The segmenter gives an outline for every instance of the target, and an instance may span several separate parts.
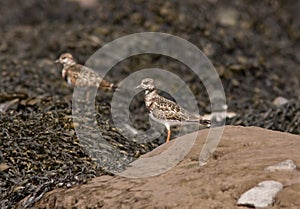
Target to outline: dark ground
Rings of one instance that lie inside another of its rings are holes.
[[[35,197],[58,186],[69,186],[85,182],[90,178],[105,173],[91,158],[86,155],[75,134],[71,116],[72,88],[67,87],[60,74],[60,68],[53,63],[60,53],[67,51],[72,53],[82,64],[104,44],[117,38],[133,33],[148,31],[166,32],[184,38],[196,45],[208,56],[220,74],[226,94],[229,110],[238,113],[237,117],[227,121],[228,124],[262,127],[296,134],[300,134],[300,72],[299,68],[300,58],[300,19],[297,14],[300,9],[300,1],[252,1],[248,0],[224,1],[211,0],[203,1],[190,0],[186,1],[145,1],[141,0],[127,1],[116,1],[104,0],[91,7],[83,7],[72,1],[29,1],[14,0],[0,2],[0,64],[0,103],[11,101],[16,102],[8,110],[0,114],[0,208],[10,208],[27,195],[36,192]],[[107,76],[108,80],[117,82],[139,69],[151,67],[159,67],[179,74],[188,83],[200,102],[199,106],[201,113],[209,112],[209,102],[201,86],[185,66],[169,58],[153,55],[142,55],[128,59],[114,67]],[[108,141],[118,148],[128,161],[156,147],[165,135],[153,143],[141,144],[130,142],[114,129],[110,117],[109,105],[111,94],[98,94],[97,113],[98,125]],[[135,113],[133,120],[138,128],[146,129],[149,125],[141,93],[131,106]],[[278,95],[288,99],[288,103],[277,108],[272,102]]]

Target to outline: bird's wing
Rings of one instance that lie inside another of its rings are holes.
[[[81,66],[80,64],[79,71],[80,69],[79,78],[83,80],[88,81],[89,85],[94,86],[96,86],[100,84],[100,82],[102,79],[96,72],[91,69],[87,67],[83,66]]]
[[[74,79],[78,80],[77,83],[77,85],[82,86],[99,86],[99,88],[103,88],[112,89],[116,87],[115,85],[101,78],[96,72],[89,68],[85,66],[77,64],[74,68],[73,71],[73,75]]]
[[[188,122],[199,123],[205,125],[209,125],[211,121],[203,119],[200,115],[196,114],[192,114],[174,102],[163,97],[158,95],[158,96],[154,97],[153,100],[155,106],[151,112],[156,118],[164,120],[178,121],[183,122]]]
[[[155,117],[159,119],[168,120],[181,121],[186,119],[185,116],[182,111],[183,110],[179,105],[174,102],[163,97],[158,95],[159,96],[157,96],[153,98],[153,102],[155,105],[155,106],[152,111],[152,113]]]

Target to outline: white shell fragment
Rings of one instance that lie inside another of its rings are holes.
[[[280,182],[272,181],[265,181],[261,182],[256,186],[249,190],[243,194],[241,196],[238,200],[237,204],[243,206],[248,206],[260,208],[264,208],[272,205],[274,201],[274,198],[279,191],[283,188],[283,186]]]
[[[293,171],[297,169],[297,167],[293,161],[294,160],[287,159],[289,160],[286,160],[277,164],[266,167],[265,170],[268,171],[274,172],[275,171]]]

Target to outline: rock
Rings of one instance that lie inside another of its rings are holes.
[[[81,7],[86,8],[92,8],[96,6],[97,4],[98,3],[94,0],[68,0],[71,1],[78,2]]]
[[[17,105],[19,103],[19,99],[16,99],[2,103],[0,103],[0,112],[4,113],[9,109],[15,105]]]
[[[26,104],[30,106],[33,106],[38,104],[41,103],[41,99],[39,98],[30,98],[32,99],[28,99]]]
[[[133,13],[130,17],[130,21],[135,24],[139,25],[143,23],[144,21],[144,20],[143,16],[139,13],[135,12],[137,13]]]
[[[244,70],[244,69],[243,65],[239,64],[233,64],[229,66],[229,69],[233,71],[237,71]]]
[[[225,26],[235,26],[237,23],[238,19],[238,15],[239,15],[237,11],[233,9],[229,8],[231,9],[227,8],[229,9],[223,9],[219,11],[217,18],[218,18],[218,22],[222,25]]]
[[[216,120],[218,122],[225,120],[226,118],[229,119],[236,117],[237,114],[234,112],[228,112],[224,113],[218,113],[206,114],[202,116],[205,119],[212,120]]]
[[[24,100],[22,99],[27,99],[28,97],[29,96],[25,93],[21,92],[16,92],[14,93],[0,93],[0,103],[8,102],[13,100],[15,99]]]
[[[257,184],[260,179],[270,179],[284,183],[285,187],[276,197],[276,201],[272,208],[281,208],[296,209],[300,208],[299,193],[300,188],[298,171],[294,173],[288,172],[262,172],[262,168],[267,166],[271,158],[276,162],[280,162],[284,159],[292,159],[296,162],[300,161],[299,151],[300,147],[300,136],[254,127],[225,126],[224,133],[217,149],[204,167],[199,165],[199,155],[209,133],[213,133],[211,129],[204,129],[199,131],[193,148],[183,160],[165,173],[149,178],[128,178],[105,175],[94,178],[86,184],[75,186],[70,189],[65,186],[48,192],[32,207],[37,208],[53,208],[53,204],[57,208],[72,208],[76,202],[76,208],[95,208],[96,204],[101,204],[103,208],[122,208],[125,200],[129,203],[131,208],[143,208],[150,205],[154,208],[211,208],[234,209],[246,209],[237,205],[236,195]],[[163,164],[170,163],[170,158],[165,154],[180,143],[190,143],[196,133],[190,133],[160,146],[135,161],[137,163],[145,158],[157,159],[157,168],[161,168]],[[169,154],[182,154],[177,151]],[[23,208],[20,201],[18,208]],[[154,168],[149,163],[149,168]]]
[[[226,114],[226,118],[234,118],[236,115],[236,113],[234,112],[227,112]]]
[[[103,42],[99,37],[98,37],[94,35],[90,35],[89,37],[88,35],[88,39],[92,42],[94,42],[92,43],[96,46],[104,43]]]
[[[2,163],[0,165],[0,171],[4,171],[8,169],[9,168],[11,167],[7,165],[8,164]]]
[[[296,170],[297,167],[293,161],[294,160],[287,159],[289,160],[286,160],[277,164],[270,166],[266,167],[265,170],[268,171],[272,171],[270,172],[277,171],[283,171],[281,170],[288,171],[292,171]]]
[[[288,101],[286,98],[279,96],[280,97],[276,97],[273,101],[273,104],[278,107],[283,105],[289,102]]]
[[[253,188],[249,190],[243,194],[241,196],[238,200],[237,204],[241,206],[248,206],[262,208],[267,207],[272,205],[274,201],[274,198],[279,191],[282,190],[283,186],[280,182],[274,181],[263,181]]]

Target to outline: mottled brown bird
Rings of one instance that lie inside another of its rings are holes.
[[[59,59],[56,60],[55,63],[61,63],[63,66],[62,72],[62,76],[68,83],[69,84],[73,86],[88,87],[97,86],[101,89],[106,89],[110,90],[117,89],[117,85],[116,85],[105,80],[100,77],[96,72],[89,68],[80,64],[78,64],[70,53],[64,53],[60,55]]]
[[[145,90],[145,104],[150,113],[150,116],[153,120],[165,125],[168,132],[166,142],[169,142],[171,134],[170,126],[174,125],[181,124],[186,124],[190,123],[203,125],[209,127],[211,123],[210,120],[204,119],[199,115],[190,113],[184,109],[174,102],[163,97],[158,94],[153,79],[149,78],[146,78],[141,81],[140,85],[135,88],[141,88]]]

